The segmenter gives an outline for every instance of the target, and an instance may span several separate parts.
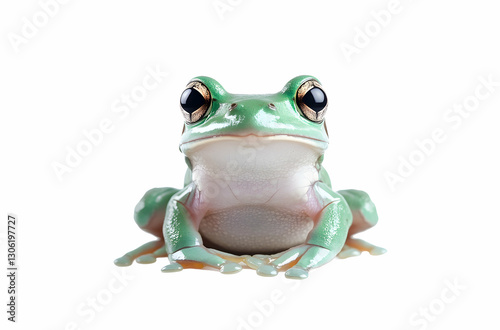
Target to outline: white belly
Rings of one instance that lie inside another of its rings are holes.
[[[258,138],[254,136],[245,138],[218,138],[218,142],[206,143],[186,153],[192,164],[192,178],[201,196],[200,200],[206,213],[200,223],[199,230],[205,241],[210,242],[213,246],[229,252],[248,253],[265,253],[281,251],[304,242],[313,225],[312,219],[306,215],[310,188],[318,179],[317,161],[321,154],[321,150],[295,139]]]
[[[228,252],[240,254],[273,253],[285,250],[291,247],[304,243],[308,234],[313,227],[313,222],[304,212],[295,212],[263,206],[250,205],[210,212],[205,216],[200,224],[199,231],[204,240],[205,244]]]

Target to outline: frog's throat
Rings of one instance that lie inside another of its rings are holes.
[[[328,141],[323,140],[300,135],[290,134],[279,134],[259,135],[251,133],[251,134],[242,135],[234,134],[226,134],[214,135],[198,138],[181,143],[180,146],[181,151],[188,149],[196,148],[204,144],[218,142],[225,140],[241,140],[245,144],[257,144],[264,147],[266,143],[271,143],[274,141],[288,141],[306,144],[318,149],[326,150],[328,146]]]

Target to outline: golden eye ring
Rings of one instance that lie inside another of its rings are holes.
[[[187,85],[180,98],[180,105],[182,113],[185,119],[186,123],[190,124],[195,123],[202,119],[205,115],[210,107],[212,100],[211,94],[209,90],[202,82],[198,81],[192,81]]]
[[[323,90],[322,86],[315,80],[308,80],[301,85],[298,89],[296,95],[296,102],[303,115],[309,120],[317,123],[321,123],[325,116],[327,110],[328,104],[328,100],[326,94]]]

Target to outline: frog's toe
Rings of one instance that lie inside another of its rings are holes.
[[[133,259],[128,256],[124,255],[126,256],[123,256],[114,260],[114,264],[117,266],[122,267],[130,266],[132,264],[133,260]]]
[[[183,267],[179,263],[173,262],[172,263],[164,267],[160,270],[165,273],[177,272],[183,270]]]
[[[253,269],[258,269],[262,264],[263,266],[264,262],[263,260],[253,256],[248,256],[250,257],[245,258],[244,262],[245,262],[247,266]]]
[[[284,252],[280,252],[280,253],[273,255],[256,254],[251,257],[253,257],[257,259],[259,259],[265,263],[269,263],[270,262],[274,259],[278,258]]]
[[[295,266],[286,271],[285,276],[286,278],[293,279],[304,279],[308,278],[308,271],[301,267]]]
[[[115,265],[123,267],[124,266],[130,266],[133,262],[133,261],[142,256],[146,256],[152,254],[152,253],[156,254],[157,252],[164,251],[164,243],[162,239],[158,239],[153,241],[146,243],[139,247],[127,253],[118,259],[114,260]],[[148,258],[144,259],[148,261]],[[144,263],[149,263],[147,262],[141,262]]]
[[[370,254],[375,256],[376,255],[381,255],[386,253],[388,251],[385,248],[376,246],[368,252],[370,253]]]
[[[352,257],[359,256],[361,253],[362,252],[354,248],[348,247],[344,247],[344,249],[336,256],[340,259],[344,259]]]
[[[266,265],[264,264],[260,266],[259,267],[257,270],[257,274],[261,276],[270,277],[276,276],[278,273],[277,269],[272,265]]]
[[[294,265],[301,256],[310,248],[306,245],[301,245],[296,247],[295,247],[276,255],[277,257],[270,263],[274,266],[278,268],[283,270],[289,268]]]
[[[387,252],[387,249],[372,244],[361,239],[352,238],[348,238],[345,245],[343,250],[339,254],[339,258],[343,258],[340,255],[346,250],[347,257],[354,256],[350,254],[349,250],[355,250],[359,252],[359,253],[355,255],[359,255],[361,252],[366,251],[373,255],[381,255]]]
[[[224,274],[233,274],[238,272],[242,270],[242,266],[236,263],[232,262],[227,262],[223,264],[222,264],[220,268],[220,272]]]
[[[156,262],[156,257],[152,254],[149,254],[141,256],[136,259],[136,262],[142,264],[150,264]]]

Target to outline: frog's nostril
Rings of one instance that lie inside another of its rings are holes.
[[[272,103],[271,103],[269,104],[268,105],[269,109],[274,110],[276,110],[276,106]]]
[[[234,110],[237,106],[237,103],[232,103],[230,106],[229,112],[230,111]]]

